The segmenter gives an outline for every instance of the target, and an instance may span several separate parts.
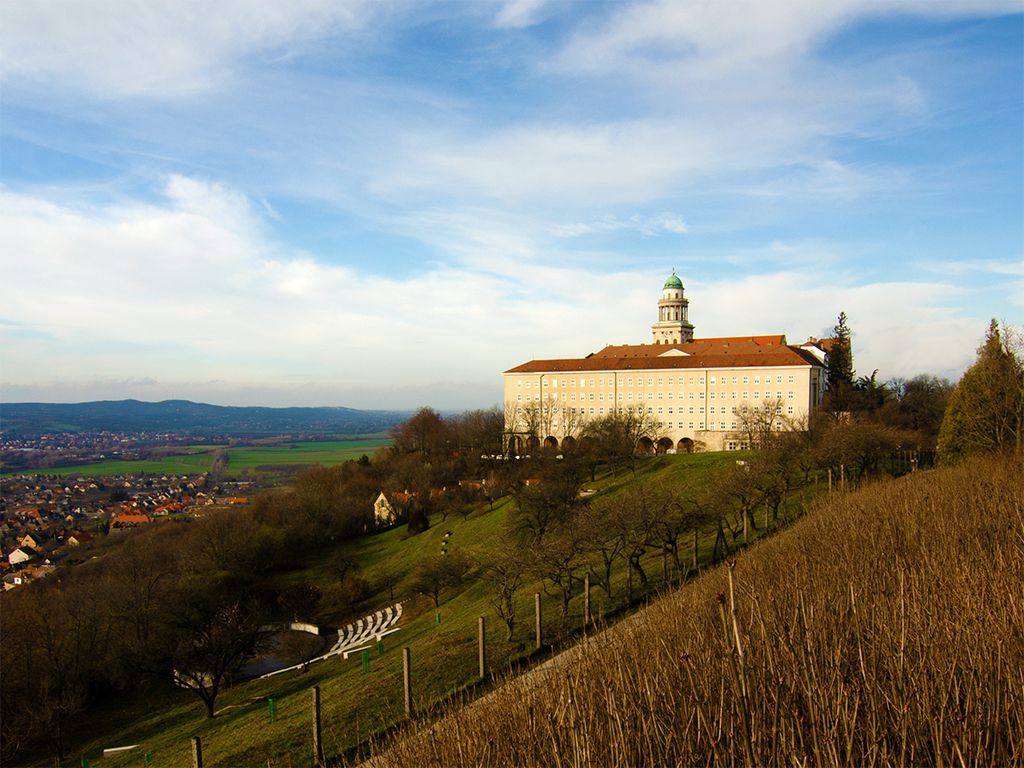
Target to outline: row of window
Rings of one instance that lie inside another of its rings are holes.
[[[576,388],[577,378],[561,379],[551,377],[542,381],[524,380],[517,381],[517,387],[534,388],[547,387],[558,388],[561,380],[561,387]],[[682,376],[678,377],[678,386],[691,385],[717,384],[724,385],[729,384],[729,376],[709,376],[707,383],[704,376],[689,376],[685,382]],[[579,378],[578,387],[612,386],[616,383],[613,378]],[[773,383],[773,375],[752,376],[753,384],[763,383],[768,384]],[[732,385],[739,384],[741,378],[744,385],[750,384],[751,376],[731,376]],[[626,377],[619,380],[618,386],[634,387],[634,377]],[[665,377],[657,377],[657,387],[666,386]],[[646,386],[655,386],[655,377],[647,377]],[[644,386],[644,377],[636,377],[636,386]],[[675,377],[667,377],[667,386],[675,386]],[[783,384],[783,374],[774,377],[776,383]],[[789,374],[787,383],[795,383],[795,375]]]
[[[634,393],[620,393],[618,395],[618,401],[634,402]],[[730,394],[732,400],[740,399],[745,400],[749,399],[749,393],[745,391],[741,393],[734,392]],[[589,401],[605,401],[605,393],[589,393]],[[568,394],[562,393],[561,402],[576,402],[577,398],[575,393]],[[526,402],[541,401],[541,394],[527,394],[525,398]],[[657,400],[672,400],[674,393],[669,392],[666,399],[660,391],[657,395]],[[690,392],[687,399],[680,393],[680,399],[695,400],[695,393]],[[761,400],[760,391],[754,391],[752,400]],[[655,399],[655,393],[646,393],[646,400],[651,401]],[[777,391],[774,396],[779,400],[783,399],[783,392]],[[704,400],[705,392],[698,392],[696,399]],[[558,398],[553,392],[547,399],[555,402]],[[638,393],[635,401],[641,401],[645,399],[642,393]],[[765,399],[772,399],[772,393],[767,391],[764,393]],[[794,397],[794,391],[788,391],[787,396],[791,401]],[[716,399],[716,393],[712,392],[708,394],[711,400]],[[720,393],[719,399],[727,400],[726,393]],[[517,401],[523,401],[523,394],[517,394]],[[586,394],[580,394],[580,401],[587,399]],[[612,401],[613,397],[610,392],[607,397],[607,401]]]
[[[589,407],[589,415],[606,415],[606,409],[602,408]],[[573,407],[568,409],[571,414],[587,415],[587,409]],[[723,416],[730,412],[733,416],[737,414],[737,408],[733,407],[728,410],[724,405],[719,411]],[[666,408],[658,407],[656,413],[660,416],[665,415]],[[700,406],[696,411],[699,415],[705,415],[705,406]],[[711,415],[717,414],[713,405],[706,411]],[[786,410],[789,415],[794,414],[794,408],[790,405]],[[692,415],[695,413],[695,406],[688,407],[688,413]],[[655,408],[647,407],[647,414],[655,414]],[[666,412],[669,416],[673,415],[673,407],[668,407]],[[782,407],[776,409],[777,414],[781,415]],[[666,428],[672,429],[672,423],[667,423]],[[557,425],[559,420],[553,419],[552,424]],[[683,415],[683,409],[679,408],[678,414]],[[608,408],[607,412],[611,413],[615,408]],[[678,424],[682,429],[682,421]],[[732,428],[736,428],[734,422]]]

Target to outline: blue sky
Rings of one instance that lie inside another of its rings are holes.
[[[501,371],[532,358],[582,356],[609,343],[645,343],[663,279],[674,268],[683,278],[698,336],[786,333],[793,344],[827,332],[841,309],[850,317],[857,373],[887,377],[931,373],[956,378],[970,362],[991,316],[1019,328],[1024,314],[1024,2],[997,0],[629,2],[302,0],[267,2],[17,0],[0,5],[0,396],[4,401],[182,397],[223,404],[478,407],[498,403]]]

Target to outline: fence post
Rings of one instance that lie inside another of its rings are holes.
[[[485,621],[485,616],[480,616],[478,620],[478,649],[479,677],[483,680],[487,678],[486,665]]]
[[[313,739],[313,754],[316,765],[321,766],[325,764],[325,756],[322,741],[321,718],[321,707],[320,690],[319,686],[314,686],[311,691],[312,697],[312,717]]]
[[[203,765],[201,740],[199,736],[193,736],[191,740],[192,758],[192,762],[193,768],[202,768]]]
[[[589,628],[590,622],[590,574],[586,573],[584,579],[584,629]]]
[[[539,651],[542,647],[542,623],[541,600],[541,592],[535,592],[535,635],[536,649]]]
[[[411,652],[409,647],[403,647],[403,683],[405,712],[406,718],[412,718],[413,712],[411,674]]]
[[[830,466],[828,469],[828,491],[831,495],[832,489],[833,484],[832,479],[832,469]]]

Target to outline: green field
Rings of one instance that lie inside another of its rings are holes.
[[[236,476],[247,470],[258,471],[262,467],[280,469],[286,467],[319,464],[326,466],[333,466],[375,451],[390,444],[390,438],[369,436],[360,439],[313,442],[298,442],[279,445],[230,447],[221,445],[202,445],[190,446],[181,452],[158,459],[134,461],[108,460],[91,464],[47,468],[28,472],[4,473],[4,477],[14,474],[39,474],[63,476],[104,476],[126,474],[150,474],[155,475],[204,473],[211,469],[215,453],[219,450],[228,450],[229,461],[225,471],[226,476]]]
[[[328,755],[338,755],[402,719],[401,646],[411,647],[417,711],[421,712],[476,682],[477,616],[487,616],[490,664],[496,675],[532,655],[533,592],[544,590],[539,582],[525,584],[517,597],[519,620],[513,642],[503,643],[504,630],[490,604],[491,593],[484,583],[473,579],[443,593],[439,624],[431,601],[425,597],[412,598],[406,605],[400,632],[387,638],[382,656],[372,649],[369,673],[362,673],[359,658],[336,658],[313,665],[307,673],[290,673],[229,688],[217,700],[218,718],[206,720],[198,699],[189,694],[166,692],[116,708],[112,703],[96,709],[83,727],[77,751],[97,766],[131,766],[141,764],[144,752],[152,752],[153,766],[188,765],[191,735],[200,735],[207,762],[212,765],[268,765],[309,765],[312,761],[309,733],[309,690],[316,684],[322,689],[324,742]],[[308,581],[327,587],[333,582],[332,563],[344,555],[359,562],[361,575],[373,585],[389,572],[403,575],[395,591],[396,599],[409,598],[410,575],[417,564],[439,553],[445,531],[452,531],[450,549],[486,559],[513,506],[506,498],[490,510],[483,504],[465,520],[460,515],[432,516],[430,530],[409,538],[404,526],[318,552],[299,569],[279,576],[282,581]],[[737,454],[698,454],[662,457],[642,462],[636,475],[658,480],[715,472],[732,464]],[[579,627],[582,608],[578,597],[573,600],[567,622],[561,621],[557,596],[543,594],[546,640],[566,636]],[[592,593],[592,614],[598,618],[623,610],[625,570],[621,563],[616,568],[612,600],[597,588]],[[603,494],[615,494],[632,482],[629,471],[602,478],[592,485]],[[661,583],[661,557],[653,552],[642,560],[655,586]],[[103,747],[140,743],[138,751],[100,759]],[[365,614],[389,604],[387,592],[379,591],[362,605]],[[709,558],[713,536],[701,537],[701,559]],[[276,721],[269,723],[267,697],[275,699]]]

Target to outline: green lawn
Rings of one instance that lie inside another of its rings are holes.
[[[88,757],[93,766],[141,766],[145,752],[152,752],[154,766],[190,765],[190,736],[201,736],[206,765],[310,765],[310,688],[320,685],[323,705],[323,733],[327,755],[338,755],[403,719],[401,646],[411,647],[416,708],[422,712],[476,681],[477,616],[487,616],[489,665],[498,674],[512,661],[529,657],[532,650],[533,592],[543,590],[540,583],[526,584],[518,595],[519,620],[513,643],[503,643],[504,629],[489,603],[490,594],[483,583],[472,580],[443,594],[438,625],[431,600],[420,597],[407,601],[399,633],[386,637],[383,657],[371,650],[370,672],[363,674],[359,658],[335,658],[315,665],[306,673],[289,673],[237,686],[222,693],[217,702],[218,718],[206,720],[197,697],[164,693],[158,704],[137,703],[115,711],[111,706],[94,712],[95,724],[83,723],[83,732],[104,735],[86,738],[73,754]],[[404,575],[395,597],[407,597],[410,576],[417,563],[440,552],[444,531],[452,530],[449,549],[485,558],[513,506],[505,499],[491,511],[484,504],[465,520],[460,515],[432,516],[430,530],[410,538],[403,527],[359,539],[317,554],[301,568],[280,578],[329,584],[332,559],[352,555],[360,564],[362,575],[373,585],[388,571]],[[713,472],[734,462],[736,454],[698,454],[687,456],[666,456],[640,462],[637,476],[670,480],[691,473]],[[581,599],[574,597],[568,622],[562,623],[557,596],[542,595],[546,641],[580,627],[582,611]],[[595,618],[623,610],[625,570],[620,562],[616,567],[612,599],[596,588],[592,591],[592,610]],[[634,476],[626,470],[613,477],[602,477],[590,485],[606,493],[620,492]],[[661,584],[661,557],[652,553],[643,562],[653,583]],[[127,744],[143,745],[133,752],[101,759],[102,748]],[[388,594],[380,591],[363,605],[364,614],[389,604]],[[701,560],[709,558],[713,538],[710,534],[700,539]],[[266,697],[275,698],[277,718],[272,724],[268,720]]]

